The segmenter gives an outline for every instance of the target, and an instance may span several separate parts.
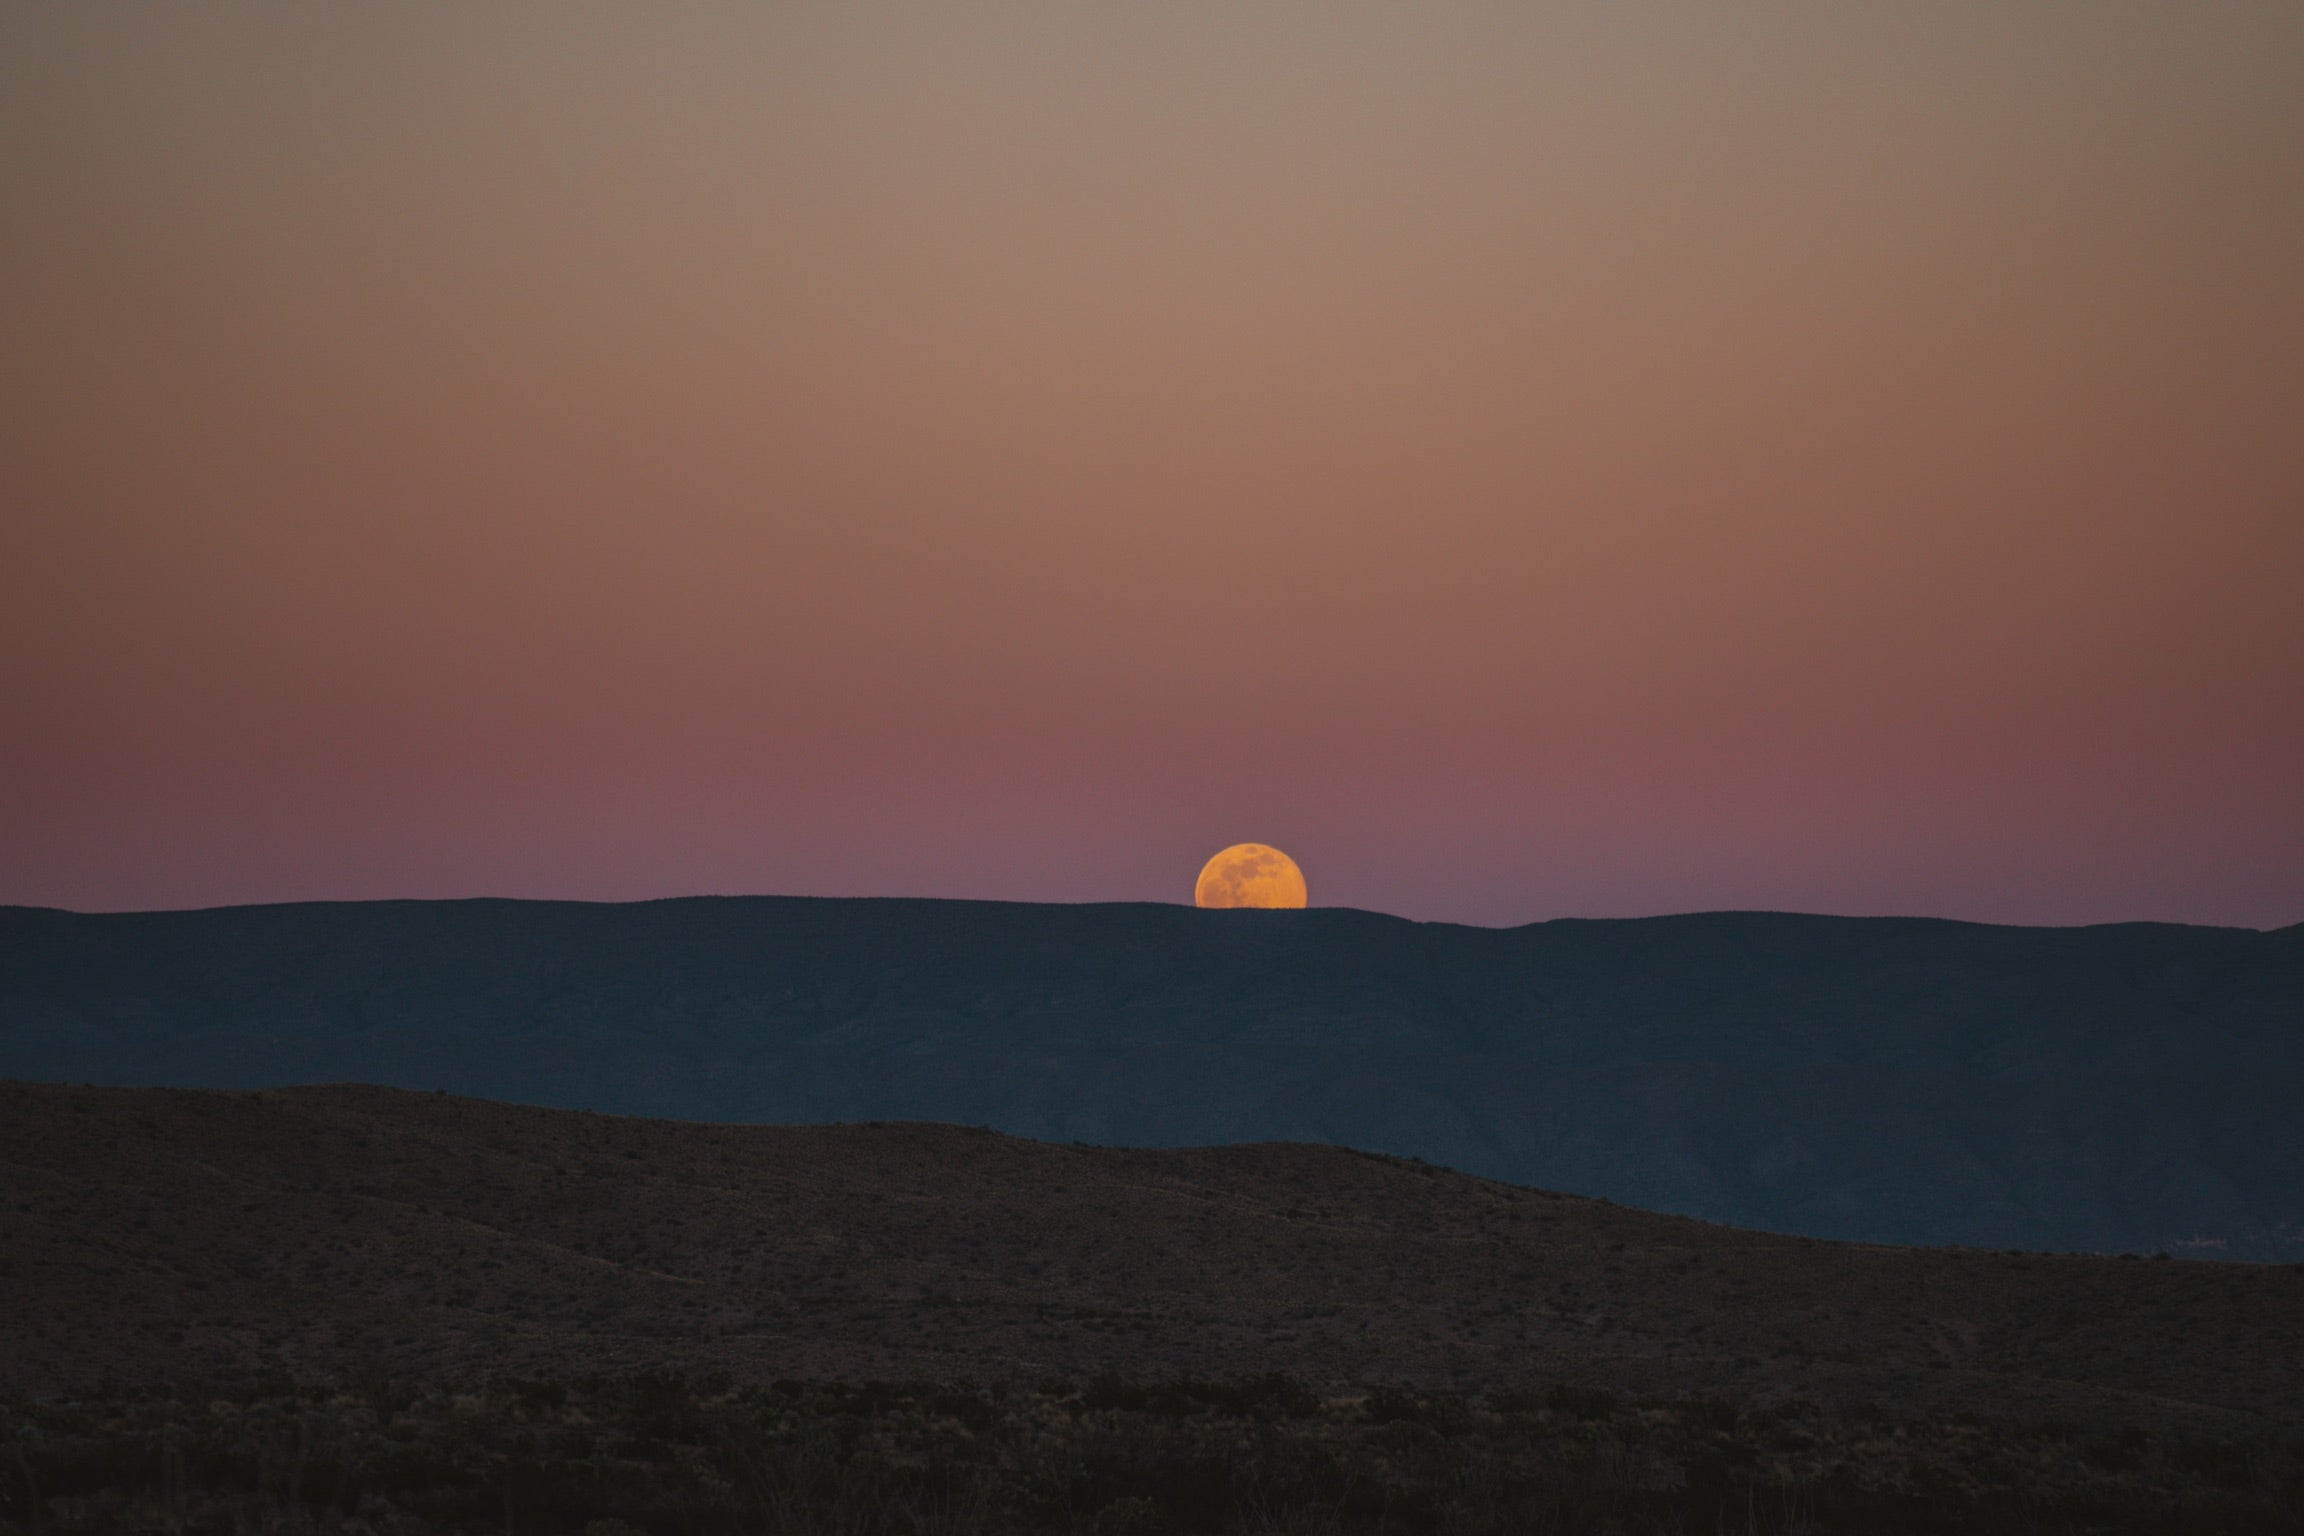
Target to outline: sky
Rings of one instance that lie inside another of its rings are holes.
[[[622,899],[705,892],[1188,901],[1200,863],[1229,842],[1270,842],[1304,866],[1313,901],[1480,924],[1727,908],[1918,914],[2042,924],[2144,919],[2276,926],[2304,917],[2304,6],[2268,4],[1530,4],[594,5],[9,6],[0,23],[0,901],[102,909],[474,894]]]

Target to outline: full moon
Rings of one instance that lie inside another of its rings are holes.
[[[1194,904],[1202,908],[1301,908],[1307,906],[1308,892],[1304,876],[1298,865],[1282,851],[1259,843],[1241,843],[1224,849],[1208,861],[1195,881]]]

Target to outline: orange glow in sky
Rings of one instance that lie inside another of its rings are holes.
[[[2292,4],[1475,6],[1433,5],[11,7],[0,39],[0,901],[114,907],[391,895],[640,896],[709,891],[1176,900],[1207,850],[1250,828],[1318,871],[1322,902],[1478,922],[1746,906],[2043,920],[2304,920],[2304,7]]]

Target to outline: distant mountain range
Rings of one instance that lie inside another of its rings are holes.
[[[46,1081],[221,1087],[360,1082],[621,1113],[749,1122],[945,1120],[1050,1140],[1152,1147],[1296,1139],[1413,1156],[1495,1178],[1779,1232],[1908,1243],[2304,1260],[2304,926],[2268,932],[2142,924],[2060,930],[1743,912],[1480,930],[1344,910],[1212,912],[1149,904],[1070,906],[900,900],[701,898],[622,905],[503,901],[319,904],[105,915],[0,907],[0,1076]]]

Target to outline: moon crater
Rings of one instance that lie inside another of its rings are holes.
[[[1209,860],[1197,878],[1194,895],[1197,908],[1301,908],[1307,905],[1308,891],[1304,875],[1294,860],[1280,850],[1258,843],[1244,843],[1225,848]]]

